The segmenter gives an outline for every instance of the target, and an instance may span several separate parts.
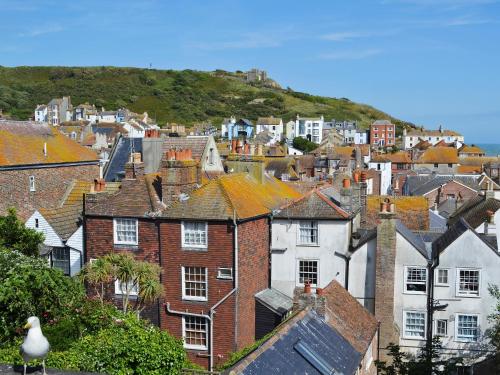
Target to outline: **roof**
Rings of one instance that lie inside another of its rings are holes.
[[[449,216],[449,223],[452,224],[456,222],[461,218],[465,219],[466,222],[474,228],[476,228],[483,223],[488,219],[488,215],[487,211],[497,212],[500,208],[500,200],[493,198],[487,197],[483,195],[478,195],[478,196],[469,200],[457,210]]]
[[[265,175],[263,184],[259,182],[248,173],[236,173],[222,176],[208,182],[207,184],[192,192],[187,200],[176,202],[164,211],[164,216],[174,218],[216,220],[223,220],[232,219],[236,214],[236,218],[242,220],[269,214],[283,205],[288,201],[299,198],[301,194],[282,182],[273,177]]]
[[[417,236],[404,225],[400,220],[396,220],[396,231],[406,239],[425,259],[430,260],[432,255],[428,252],[424,242],[419,236]]]
[[[272,288],[262,290],[255,295],[255,299],[273,311],[277,314],[282,316],[289,312],[293,307],[293,300],[289,297],[277,290]]]
[[[271,157],[273,158],[266,158],[265,163],[265,167],[266,171],[275,177],[281,179],[283,174],[288,174],[290,178],[298,178],[298,177],[294,169],[295,160],[291,157],[277,158]]]
[[[376,318],[364,307],[339,283],[333,279],[323,290],[323,294],[326,298],[326,316],[328,324],[335,329],[360,353],[365,354],[373,338],[376,333],[378,324]]]
[[[457,150],[455,148],[447,147],[431,147],[424,151],[424,152],[417,161],[417,163],[426,164],[457,164],[459,161]]]
[[[106,166],[104,177],[105,181],[121,181],[125,174],[125,164],[129,161],[131,152],[138,152],[142,153],[142,138],[130,138],[121,136],[114,146],[111,152],[110,158]]]
[[[472,145],[473,146],[464,145],[458,150],[459,154],[485,154],[485,151],[479,147]]]
[[[433,242],[432,247],[433,255],[436,256],[443,251],[450,245],[465,232],[471,228],[463,219],[459,219],[455,224],[448,228],[449,229],[438,238],[438,239]]]
[[[455,181],[473,190],[479,190],[478,180],[478,176],[463,176],[439,174],[428,174],[422,175],[408,176],[405,183],[405,190],[411,195],[423,195],[428,193],[451,181]]]
[[[457,173],[462,174],[478,174],[482,172],[482,168],[479,164],[479,166],[475,165],[459,165],[457,168]]]
[[[326,195],[316,188],[305,195],[292,202],[282,207],[279,212],[275,213],[273,217],[277,218],[288,219],[288,218],[305,219],[345,220],[350,218],[349,214],[338,206]]]
[[[83,209],[83,195],[90,192],[93,182],[81,181],[76,181],[69,187],[62,204],[58,207],[54,209],[39,209],[39,211],[42,215],[49,223],[63,241],[67,240],[78,228],[81,224],[81,220]],[[111,193],[118,191],[121,183],[107,183],[105,187],[105,191]]]
[[[394,125],[390,122],[392,121],[386,120],[377,120],[373,122],[372,125]]]
[[[256,124],[259,125],[279,125],[282,123],[282,119],[280,118],[276,118],[272,116],[270,117],[259,117]]]
[[[97,162],[98,158],[96,153],[80,145],[47,124],[28,121],[9,121],[0,120],[0,167],[10,167],[24,165],[88,162],[90,161]],[[46,144],[47,156],[44,155],[44,145]]]
[[[393,163],[405,163],[409,164],[412,163],[411,157],[407,152],[403,151],[399,151],[399,152],[383,154],[375,155],[371,160],[375,162],[380,161],[389,161]]]
[[[442,131],[438,130],[430,130],[412,129],[414,130],[407,131],[407,135],[406,136],[416,137],[427,136],[427,137],[431,136],[461,136],[461,134],[455,131],[449,130],[445,130],[443,129]]]
[[[401,220],[405,226],[412,230],[428,230],[429,226],[428,201],[427,198],[420,196],[389,196],[391,197],[369,195],[367,198],[367,224],[370,226],[376,226],[379,222],[380,203],[384,201],[384,199],[389,198],[395,205],[395,210],[396,218]]]
[[[172,149],[180,150],[183,149],[191,149],[193,159],[198,161],[201,160],[203,154],[207,144],[209,137],[207,136],[195,136],[191,137],[168,137],[164,139],[163,146],[163,153]]]
[[[336,330],[331,327],[313,310],[305,309],[280,326],[279,330],[258,348],[225,372],[229,374],[245,374],[249,375],[274,374],[307,374],[311,375],[332,374],[355,374],[363,356],[354,349]]]

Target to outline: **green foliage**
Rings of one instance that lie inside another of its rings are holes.
[[[297,137],[293,139],[293,147],[300,150],[304,152],[309,152],[317,148],[318,144],[315,143],[308,140],[304,138],[298,137]]]
[[[35,258],[24,255],[17,251],[0,249],[0,341],[7,340],[16,335],[16,330],[23,326],[29,316],[35,315],[41,318],[43,324],[56,317],[63,316],[71,311],[80,304],[84,297],[84,291],[82,285],[75,280],[65,276],[60,270],[50,268],[47,261],[41,258]]]
[[[43,234],[36,231],[34,229],[26,228],[23,222],[18,219],[14,208],[10,208],[6,216],[0,216],[0,248],[3,248],[18,251],[28,256],[39,256],[39,245],[43,242],[44,238]]]
[[[257,117],[273,115],[283,117],[285,121],[295,118],[297,113],[309,117],[323,115],[328,118],[357,120],[364,128],[376,119],[390,119],[397,124],[401,122],[369,106],[351,102],[345,99],[328,98],[295,92],[291,89],[286,90],[245,83],[244,75],[220,70],[212,73],[189,70],[180,71],[109,67],[18,67],[14,68],[0,67],[0,108],[16,118],[25,119],[31,116],[36,105],[64,95],[70,95],[74,104],[87,102],[110,109],[117,109],[126,103],[130,110],[140,113],[146,111],[160,122],[174,122],[192,124],[202,121],[220,122],[223,118],[231,115],[248,118],[255,121]],[[265,98],[264,103],[251,103],[256,98]]]
[[[494,312],[489,315],[488,319],[492,326],[490,330],[487,333],[491,340],[491,344],[494,345],[497,351],[500,352],[500,290],[498,286],[494,285],[490,285],[488,289],[490,293],[496,300],[496,305],[494,309]]]
[[[445,360],[441,358],[442,345],[439,337],[435,336],[432,341],[431,345],[423,347],[419,352],[418,356],[415,358],[401,351],[399,345],[391,344],[388,345],[388,354],[392,359],[389,364],[379,361],[376,362],[379,375],[426,375],[430,374],[439,375],[449,375],[456,374],[457,369],[462,363],[461,358],[450,358]]]
[[[168,333],[150,325],[139,319],[135,315],[131,314],[115,320],[106,328],[100,330],[93,334],[87,335],[62,351],[51,350],[46,361],[47,366],[56,368],[95,372],[100,372],[112,375],[135,374],[180,374],[180,369],[186,366],[186,355],[181,341],[171,337]],[[21,364],[22,359],[19,354],[19,346],[22,341],[18,341],[6,347],[0,348],[0,363],[8,363]]]

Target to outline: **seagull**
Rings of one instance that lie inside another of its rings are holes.
[[[47,339],[43,334],[40,325],[39,317],[33,316],[28,318],[27,323],[24,328],[29,330],[20,349],[20,353],[24,361],[24,370],[23,375],[26,375],[27,364],[30,360],[37,359],[42,359],[43,375],[47,375],[45,368],[45,359],[50,349],[50,345]]]

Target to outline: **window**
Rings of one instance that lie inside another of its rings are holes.
[[[204,317],[190,316],[183,316],[183,332],[184,346],[186,349],[190,349],[207,350],[207,321]]]
[[[114,218],[114,244],[137,245],[138,243],[138,223],[137,219]]]
[[[441,336],[447,336],[447,323],[448,323],[446,319],[440,319],[436,320],[436,335]]]
[[[183,235],[182,233],[183,243],[183,247],[188,247],[207,248],[207,222],[183,222],[182,227]]]
[[[201,267],[187,266],[189,267],[182,267],[182,281],[183,287],[182,294],[182,298],[188,300],[207,301],[207,268]]]
[[[219,279],[223,279],[232,280],[233,278],[233,269],[231,268],[218,268],[218,272],[217,277]]]
[[[409,311],[404,311],[404,337],[412,339],[425,339],[425,312]]]
[[[448,274],[449,270],[447,269],[438,269],[436,275],[436,285],[439,286],[448,286],[449,282]]]
[[[448,166],[450,168],[454,167],[453,166],[453,164],[449,163]]]
[[[458,314],[456,320],[456,341],[469,342],[474,342],[478,341],[479,328],[478,325],[478,315],[470,315]]]
[[[317,221],[300,221],[299,226],[299,244],[306,245],[318,245],[318,225]]]
[[[29,188],[31,192],[32,192],[36,191],[35,186],[35,177],[33,176],[29,176]]]
[[[405,267],[405,292],[409,293],[422,294],[426,294],[426,289],[427,269],[423,267]]]
[[[133,281],[123,282],[117,279],[115,281],[115,294],[118,295],[125,295],[128,291],[129,296],[137,296],[139,291],[139,288],[137,283],[134,284]]]
[[[479,296],[480,270],[464,269],[457,269],[457,295],[464,296]]]
[[[298,275],[299,285],[304,285],[306,281],[310,282],[312,286],[318,286],[318,261],[314,260],[300,260],[298,267]]]
[[[66,275],[70,275],[70,252],[68,248],[54,248],[52,252],[51,259],[52,257],[52,267],[55,268],[60,269]]]
[[[39,228],[39,219],[37,218],[35,218],[35,228]]]
[[[434,168],[438,168],[438,163],[434,163]]]
[[[214,149],[212,148],[210,148],[209,153],[208,164],[213,165],[214,163]]]

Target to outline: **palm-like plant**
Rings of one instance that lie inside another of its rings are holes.
[[[85,265],[80,273],[81,280],[93,286],[96,294],[102,303],[104,303],[104,285],[112,281],[112,268],[110,263],[104,258],[99,258],[90,263]]]

